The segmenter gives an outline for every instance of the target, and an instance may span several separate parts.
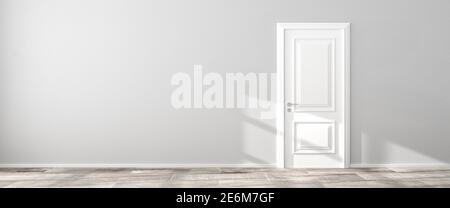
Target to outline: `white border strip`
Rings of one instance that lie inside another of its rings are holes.
[[[174,163],[176,164],[168,163],[150,163],[128,164],[97,164],[0,164],[0,168],[277,168],[277,163],[271,164],[189,164],[191,163],[182,164]],[[450,163],[392,163],[390,164],[350,164],[350,168],[450,168]]]
[[[394,163],[390,164],[352,164],[351,163],[350,168],[441,168],[439,167],[446,168],[450,168],[450,164],[448,163]]]
[[[96,163],[92,164],[0,164],[0,168],[275,168],[277,164],[195,164],[187,163],[183,164],[179,163],[149,163],[127,164],[105,164],[101,163],[95,164]]]

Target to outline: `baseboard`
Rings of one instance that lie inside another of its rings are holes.
[[[391,164],[350,164],[350,168],[441,168],[439,167],[446,168],[450,168],[450,164],[448,163],[393,163]]]
[[[128,163],[120,164],[113,164],[99,163],[95,164],[90,163],[86,164],[0,164],[0,168],[277,168],[277,163],[271,164],[205,164],[183,163],[142,163],[132,164]],[[349,168],[442,168],[450,168],[450,164],[446,163],[396,163],[394,164],[350,164]]]
[[[149,163],[127,164],[129,163],[123,164],[106,164],[102,163],[96,164],[92,164],[87,164],[0,164],[0,168],[276,168],[276,164],[203,164],[181,163]]]

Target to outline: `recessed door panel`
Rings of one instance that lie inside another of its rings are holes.
[[[294,66],[292,67],[294,71],[294,100],[298,105],[294,106],[296,111],[327,111],[334,110],[334,39],[295,39],[294,48]]]

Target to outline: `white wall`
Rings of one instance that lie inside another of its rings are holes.
[[[327,0],[90,0],[0,0],[0,164],[49,164],[142,163],[271,164],[275,162],[275,121],[261,120],[254,116],[258,112],[240,109],[192,110],[174,110],[170,104],[170,95],[174,88],[170,83],[171,76],[177,72],[192,73],[193,64],[203,64],[205,72],[275,72],[275,22],[352,22],[352,28],[352,97],[351,102],[352,118],[352,164],[416,163],[450,163],[450,131],[448,127],[450,116],[450,24],[450,0],[397,0],[345,0],[341,1]]]

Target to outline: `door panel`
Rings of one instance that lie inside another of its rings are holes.
[[[346,86],[348,79],[346,75],[348,50],[347,43],[348,24],[338,24],[339,28],[319,27],[330,25],[320,23],[316,25],[312,24],[298,24],[292,23],[283,30],[283,39],[284,101],[285,106],[284,117],[284,155],[286,167],[319,167],[328,168],[345,167],[347,157],[346,150],[347,125],[348,115],[346,105],[348,105]]]
[[[335,121],[314,121],[312,122],[294,122],[293,126],[294,130],[293,137],[294,143],[294,147],[293,154],[324,153],[335,153]]]
[[[294,78],[293,83],[294,103],[299,104],[295,106],[295,111],[310,111],[314,110],[319,111],[324,111],[333,110],[334,104],[334,52],[334,40],[330,39],[295,39],[293,59],[293,70]]]

